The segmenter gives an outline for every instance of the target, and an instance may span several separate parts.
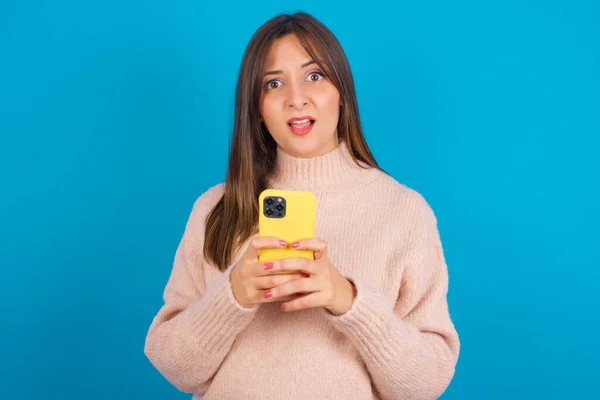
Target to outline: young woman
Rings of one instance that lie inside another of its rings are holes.
[[[419,193],[397,182],[379,168],[363,138],[353,80],[345,54],[334,35],[316,19],[304,13],[277,16],[258,29],[245,51],[237,86],[234,132],[226,181],[207,190],[196,200],[175,256],[173,268],[164,292],[164,303],[149,328],[144,352],[161,374],[178,389],[206,399],[435,399],[443,393],[453,377],[459,351],[459,339],[449,315],[447,301],[448,275],[434,213]],[[257,237],[258,195],[266,188],[312,191],[317,197],[317,238],[287,244],[274,237]],[[315,251],[315,261],[294,257],[261,264],[257,259],[261,249],[288,246]]]

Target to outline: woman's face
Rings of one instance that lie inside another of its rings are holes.
[[[334,149],[338,145],[337,130],[340,107],[340,95],[338,91],[304,49],[295,35],[288,35],[276,40],[270,49],[266,63],[260,102],[260,115],[266,127],[278,145],[287,153],[293,156],[304,158],[318,156]]]

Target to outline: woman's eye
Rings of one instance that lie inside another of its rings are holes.
[[[268,81],[264,86],[265,88],[270,89],[275,89],[279,87],[280,86],[280,82],[276,80],[270,80],[272,81]]]
[[[319,72],[313,72],[309,74],[309,80],[312,81],[317,81],[324,77],[324,74]]]

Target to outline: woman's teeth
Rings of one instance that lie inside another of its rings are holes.
[[[300,120],[291,122],[290,124],[293,125],[305,125],[310,123],[312,121],[309,119],[303,119],[305,120]]]
[[[303,119],[305,120],[301,120],[293,121],[292,124],[301,124],[306,123],[310,121],[310,119]]]

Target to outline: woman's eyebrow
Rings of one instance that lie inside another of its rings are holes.
[[[284,72],[281,70],[272,70],[274,71],[269,71],[264,74],[265,76],[272,75],[282,74]],[[308,66],[316,63],[316,61],[312,60],[306,62],[301,65],[301,68],[304,68]]]

